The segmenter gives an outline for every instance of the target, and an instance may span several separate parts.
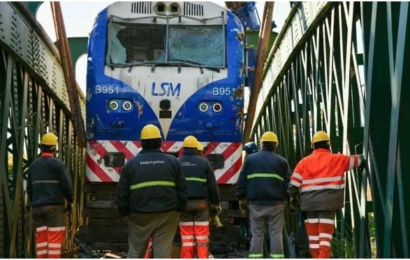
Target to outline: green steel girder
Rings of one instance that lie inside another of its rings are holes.
[[[377,257],[409,257],[410,207],[410,192],[409,167],[405,160],[409,155],[410,139],[409,135],[410,121],[406,111],[410,111],[409,102],[404,102],[404,97],[409,97],[410,76],[410,63],[409,2],[385,3],[361,3],[345,2],[319,3],[304,2],[295,4],[283,29],[277,38],[265,68],[263,85],[259,100],[263,105],[258,107],[252,135],[258,142],[262,121],[266,129],[272,130],[278,134],[279,142],[278,152],[287,158],[293,168],[302,157],[311,153],[310,143],[313,132],[324,128],[331,135],[333,152],[342,152],[348,154],[364,154],[370,167],[364,171],[354,170],[347,174],[346,187],[346,207],[337,213],[337,231],[334,237],[343,242],[334,244],[334,254],[338,257],[371,257],[371,250],[377,249]],[[373,211],[376,228],[376,247],[370,243],[369,216]],[[353,250],[346,250],[350,244]],[[361,48],[364,53],[358,53]]]
[[[27,207],[29,203],[25,189],[26,174],[28,167],[38,156],[39,152],[38,148],[41,135],[49,131],[58,134],[60,143],[58,147],[59,157],[65,161],[67,167],[73,176],[76,193],[75,204],[80,203],[81,181],[79,175],[83,176],[85,165],[85,150],[78,148],[76,138],[73,131],[64,85],[64,81],[58,56],[54,47],[43,34],[41,29],[28,10],[24,8],[24,4],[4,2],[0,2],[0,139],[1,146],[0,151],[0,258],[32,258],[34,250],[31,214]],[[67,236],[67,240],[63,247],[63,252],[74,248],[73,239],[79,219],[74,211],[73,221],[67,224],[67,230],[72,230]],[[84,98],[82,104],[85,108]]]

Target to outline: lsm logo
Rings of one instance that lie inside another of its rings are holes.
[[[152,86],[152,90],[151,92],[152,96],[180,96],[181,83],[177,83],[177,85],[175,86],[170,82],[162,82],[160,86],[153,82]]]

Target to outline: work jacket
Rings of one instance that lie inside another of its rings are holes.
[[[188,190],[188,199],[209,199],[210,203],[215,205],[219,204],[220,200],[219,192],[218,187],[216,181],[215,175],[207,159],[201,157],[196,155],[196,151],[184,150],[183,157],[177,158],[180,164],[184,175],[187,182]]]
[[[150,149],[148,150],[143,150],[136,156],[127,162],[122,170],[116,193],[116,204],[121,215],[127,215],[132,212],[139,213],[147,213],[164,212],[173,210],[184,211],[187,201],[187,186],[180,166],[177,160],[174,156],[164,153],[159,149]]]
[[[74,194],[70,174],[62,161],[53,157],[53,155],[49,153],[42,153],[41,157],[35,160],[30,166],[28,170],[27,191],[32,207],[51,205],[64,205],[64,197],[69,203],[73,203]]]
[[[344,172],[359,166],[362,160],[361,156],[351,155],[353,156],[348,156],[340,154],[331,154],[329,150],[322,148],[317,149],[310,155],[301,160],[297,165],[292,175],[289,189],[289,193],[293,194],[300,189],[301,193],[301,209],[307,211],[330,210],[340,209],[344,207],[344,197],[345,179]]]
[[[286,198],[291,171],[287,160],[272,151],[266,150],[262,150],[262,151],[255,153],[249,155],[246,160],[242,168],[237,185],[237,196],[239,200],[247,198],[251,203],[263,205],[277,205],[275,204],[283,203]]]

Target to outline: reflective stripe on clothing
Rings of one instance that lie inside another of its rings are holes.
[[[333,236],[329,234],[325,233],[320,233],[319,236],[319,238],[323,238],[321,237],[332,239]]]
[[[207,179],[203,178],[189,177],[184,178],[187,180],[185,181],[195,181],[202,182],[206,183],[207,181]]]
[[[345,184],[341,184],[339,185],[331,185],[311,186],[304,188],[301,189],[302,194],[304,192],[319,190],[328,189],[343,189],[345,188]]]
[[[47,230],[47,226],[44,226],[36,228],[36,231],[39,232]]]
[[[294,172],[291,177],[293,177],[300,180],[304,180],[303,179],[302,175],[298,174],[299,173]]]
[[[322,246],[326,246],[331,247],[331,246],[330,242],[326,241],[320,241],[319,245]]]
[[[208,240],[208,236],[195,236],[197,240]]]
[[[42,247],[46,247],[48,244],[48,242],[41,242],[43,243],[38,243],[36,244],[36,248]]]
[[[208,226],[209,225],[209,221],[196,222],[195,220],[194,225],[197,226]]]
[[[319,219],[319,223],[331,224],[334,225],[334,220],[321,218]]]
[[[270,254],[270,257],[273,258],[284,258],[284,254]]]
[[[130,186],[130,190],[134,190],[142,188],[150,187],[155,186],[167,186],[174,187],[176,186],[175,182],[169,181],[147,181],[149,182],[144,182],[136,184]]]
[[[319,244],[311,244],[310,243],[309,248],[318,249],[319,248]]]
[[[47,246],[50,248],[61,248],[61,244],[55,243],[51,243]]]
[[[48,227],[48,231],[54,231],[52,232],[60,231],[64,231],[65,229],[65,227]]]
[[[48,254],[46,253],[49,251],[45,250],[40,250],[42,251],[37,251],[36,254],[37,256],[42,255]]]
[[[182,242],[182,247],[190,246],[194,246],[196,244],[193,242]]]
[[[253,173],[255,174],[251,174],[247,176],[247,179],[258,178],[274,178],[278,179],[282,181],[284,181],[284,178],[281,176],[277,174],[267,173]]]
[[[296,187],[300,187],[301,185],[302,184],[293,180],[292,181],[291,179],[290,184]]]
[[[319,223],[319,219],[307,219],[306,218],[305,223]]]
[[[33,181],[32,184],[46,183],[50,183],[59,184],[59,181],[53,180],[44,180],[40,181]]]
[[[309,240],[319,240],[319,236],[309,236]]]
[[[343,176],[339,176],[337,177],[320,178],[311,179],[307,180],[303,180],[302,185],[316,183],[325,182],[323,183],[338,181],[345,181],[345,177]]]
[[[194,236],[192,235],[185,235],[181,236],[181,239],[194,239]]]
[[[249,254],[249,258],[263,258],[263,254]]]
[[[179,222],[179,225],[182,226],[193,226],[194,224],[194,222]]]
[[[357,156],[350,156],[350,161],[349,168],[350,170],[354,168],[355,168],[355,166],[354,161],[355,163],[355,157]]]
[[[60,255],[60,250],[48,250],[48,254],[55,255]]]

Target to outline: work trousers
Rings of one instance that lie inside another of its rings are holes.
[[[270,240],[270,258],[284,258],[283,245],[283,234],[282,234],[284,222],[284,204],[282,203],[274,206],[260,205],[249,203],[250,219],[250,226],[252,235],[249,258],[263,258],[263,251],[264,237],[267,224]]]
[[[195,254],[195,250],[194,249],[196,244],[197,258],[208,258],[209,250],[209,206],[207,200],[188,200],[187,206],[184,212],[181,213],[180,218],[180,223],[179,223],[182,242],[181,251],[181,258],[194,258]]]
[[[151,213],[131,213],[128,218],[129,236],[129,247],[128,258],[144,258],[147,252],[150,238],[152,238],[152,244],[153,258],[169,258],[171,254],[173,241],[178,224],[178,215],[177,211],[167,211],[169,212]]]
[[[39,207],[32,207],[32,213],[33,223],[35,230],[35,239],[36,244],[35,249],[37,258],[60,258],[61,251],[61,247],[64,240],[65,230],[65,217],[66,215],[64,206],[41,206]]]
[[[305,221],[306,230],[309,237],[309,246],[311,254],[313,258],[331,258],[331,244],[334,228],[335,210],[331,211],[307,211],[307,218]]]

